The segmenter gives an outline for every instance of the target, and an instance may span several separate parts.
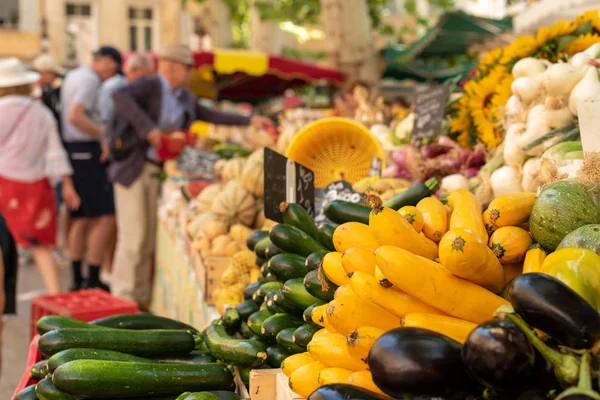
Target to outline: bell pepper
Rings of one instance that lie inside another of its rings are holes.
[[[542,264],[540,272],[554,277],[564,283],[576,292],[597,310],[600,310],[600,256],[590,250],[578,248],[565,248],[552,253],[545,258]]]

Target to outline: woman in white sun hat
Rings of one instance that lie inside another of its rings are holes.
[[[55,197],[49,179],[56,176],[62,178],[63,186],[63,199],[68,206],[75,209],[79,208],[79,198],[74,189],[70,176],[72,171],[66,152],[62,146],[55,121],[50,111],[31,97],[33,84],[39,80],[39,73],[27,71],[22,63],[16,58],[0,59],[0,141],[0,212],[6,220],[8,226],[18,245],[30,249],[40,272],[46,288],[51,295],[61,291],[56,265],[52,253],[56,240],[56,223],[57,215]]]

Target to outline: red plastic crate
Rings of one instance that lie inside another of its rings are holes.
[[[80,291],[37,297],[32,300],[30,325],[31,337],[34,337],[37,333],[35,327],[36,323],[41,317],[49,315],[57,315],[66,316],[86,322],[111,315],[136,313],[139,311],[137,303],[112,296],[108,293],[99,289],[89,289]]]
[[[21,391],[28,386],[37,383],[30,377],[30,371],[34,364],[42,360],[42,355],[39,350],[38,343],[40,336],[36,335],[32,340],[29,347],[29,351],[27,360],[27,364],[26,368],[18,385],[13,394],[12,399]]]

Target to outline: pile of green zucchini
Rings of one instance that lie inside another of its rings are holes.
[[[281,207],[284,223],[276,225],[270,232],[259,231],[252,234],[247,241],[248,248],[256,253],[256,262],[262,269],[262,275],[259,281],[246,287],[244,293],[245,302],[225,311],[221,319],[215,321],[205,332],[205,342],[212,355],[219,360],[240,367],[240,374],[244,383],[248,384],[249,369],[264,368],[279,368],[283,360],[293,354],[304,352],[314,333],[320,329],[311,319],[311,310],[315,306],[324,304],[332,299],[337,286],[330,282],[324,286],[321,280],[326,278],[317,271],[325,254],[334,250],[332,237],[335,226],[327,224],[317,227],[308,212],[297,204],[282,203]]]
[[[130,314],[107,317],[88,323],[61,316],[45,316],[37,322],[36,329],[41,336],[38,345],[44,359],[32,367],[31,376],[37,383],[26,388],[17,395],[14,400],[36,400],[121,399],[207,400],[240,400],[239,396],[235,393],[234,374],[230,366],[218,362],[207,350],[203,334],[186,324],[173,320],[146,314]]]

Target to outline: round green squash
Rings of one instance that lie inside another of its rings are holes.
[[[568,248],[581,248],[593,251],[600,256],[600,224],[589,224],[581,227],[571,232],[564,237],[557,248],[557,250]]]
[[[573,181],[558,181],[545,188],[538,197],[533,208],[529,222],[530,231],[535,241],[548,251],[554,251],[568,234],[585,225],[600,223],[600,215],[593,194],[581,184]]]

